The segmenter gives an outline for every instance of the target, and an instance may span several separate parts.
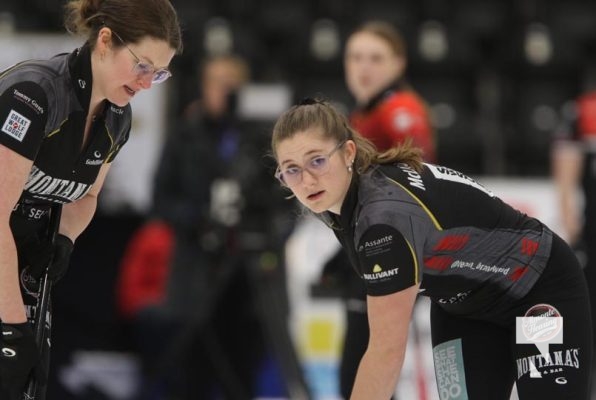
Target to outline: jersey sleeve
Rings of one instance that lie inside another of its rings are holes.
[[[413,248],[396,228],[385,224],[377,224],[369,227],[361,236],[357,245],[358,258],[360,274],[364,281],[368,295],[377,296],[385,295],[403,290],[418,283],[421,276]]]
[[[21,82],[8,87],[0,96],[0,143],[30,160],[34,160],[45,134],[45,127],[47,119],[48,107],[47,95],[39,85],[33,82]]]

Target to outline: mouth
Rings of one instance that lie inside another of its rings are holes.
[[[322,190],[309,195],[307,197],[308,200],[313,201],[320,199],[323,195],[324,194],[324,190]]]
[[[129,87],[130,86],[124,85],[125,90],[132,98],[136,93],[136,91]]]

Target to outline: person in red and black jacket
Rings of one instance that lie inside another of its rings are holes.
[[[350,116],[350,123],[360,134],[372,141],[381,152],[405,141],[411,141],[413,145],[422,149],[425,161],[432,162],[436,161],[436,146],[434,134],[426,104],[421,97],[406,81],[404,76],[407,62],[405,41],[399,31],[391,24],[380,21],[368,21],[352,32],[346,43],[344,56],[345,79],[349,90],[355,99],[357,106]],[[340,286],[346,302],[346,328],[340,370],[340,389],[343,398],[349,398],[360,361],[368,343],[369,331],[366,309],[366,294],[364,286],[359,277],[350,270],[350,264],[344,251],[340,251],[325,264],[322,281],[331,281]]]

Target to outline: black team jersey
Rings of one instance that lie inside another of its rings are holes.
[[[420,174],[405,164],[372,166],[366,173],[355,177],[343,203],[340,217],[326,212],[337,237],[347,251],[354,266],[366,285],[368,295],[375,296],[391,294],[421,282],[420,292],[450,312],[469,316],[480,315],[485,316],[500,312],[510,304],[526,295],[543,271],[549,258],[553,233],[540,222],[512,208],[474,180],[457,171],[437,165],[425,164]]]
[[[83,149],[83,136],[88,113],[92,86],[91,55],[89,46],[84,46],[69,54],[60,54],[48,60],[22,62],[0,73],[0,143],[34,162],[18,205],[32,204],[69,203],[80,199],[90,190],[103,164],[112,162],[128,138],[131,125],[131,106],[119,107],[106,100],[102,111],[94,119],[88,141]]]

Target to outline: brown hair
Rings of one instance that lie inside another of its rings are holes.
[[[70,33],[86,35],[88,44],[93,47],[99,31],[104,25],[113,30],[123,39],[124,43],[137,43],[146,36],[165,41],[178,53],[182,52],[183,45],[180,26],[176,12],[169,0],[71,0],[65,4],[65,27]]]
[[[372,164],[405,163],[417,171],[422,170],[422,151],[418,148],[412,147],[411,140],[407,140],[400,144],[381,153],[377,149],[372,142],[365,138],[350,126],[346,116],[341,113],[329,102],[321,99],[307,99],[285,111],[277,120],[273,129],[271,143],[272,152],[275,158],[277,146],[284,140],[293,137],[296,133],[319,127],[323,138],[334,140],[339,143],[352,139],[356,145],[356,156],[354,162],[354,168],[357,173],[362,173]]]
[[[396,55],[405,59],[407,51],[406,43],[401,33],[390,23],[384,21],[372,20],[364,23],[355,29],[350,35],[350,37],[358,33],[369,33],[382,39],[388,43]]]

